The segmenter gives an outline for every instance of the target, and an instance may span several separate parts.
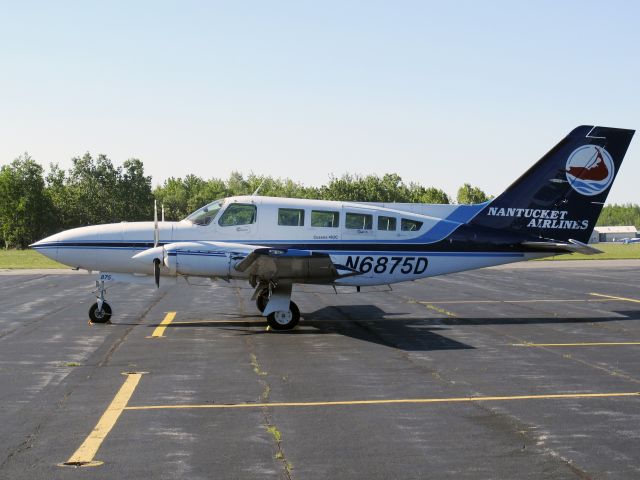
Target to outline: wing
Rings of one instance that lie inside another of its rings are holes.
[[[198,241],[200,242],[176,242],[146,250],[135,255],[133,259],[149,266],[150,273],[158,263],[162,265],[161,274],[193,276],[228,277],[232,270],[267,281],[274,280],[287,280],[298,283],[329,283],[337,279],[360,274],[360,272],[345,266],[334,264],[328,254],[309,250],[285,249],[226,242]]]
[[[331,282],[337,279],[360,274],[354,269],[333,263],[330,257],[327,253],[316,252],[308,250],[290,249],[281,249],[261,247],[255,249],[242,260],[234,266],[237,271],[254,275],[265,280],[288,279],[298,282],[304,282],[313,281],[314,283]]]

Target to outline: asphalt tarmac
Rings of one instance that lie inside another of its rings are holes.
[[[631,479],[640,475],[640,262],[541,262],[472,271],[383,288],[339,291],[317,286],[295,286],[294,297],[304,317],[296,331],[282,333],[268,332],[252,301],[249,285],[197,280],[191,285],[160,286],[116,285],[106,295],[115,313],[110,325],[89,325],[87,311],[92,302],[93,275],[33,272],[0,274],[0,479],[210,479],[324,479],[328,478],[407,479]]]

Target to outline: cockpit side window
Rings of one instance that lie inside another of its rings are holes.
[[[190,221],[194,224],[204,226],[209,225],[216,216],[220,210],[222,206],[222,201],[218,200],[207,205],[199,209],[187,217],[186,220]]]
[[[219,225],[224,227],[229,226],[246,225],[255,223],[257,210],[256,206],[251,204],[245,204],[233,203],[227,208],[220,218]]]

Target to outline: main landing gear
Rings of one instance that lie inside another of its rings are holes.
[[[300,311],[296,304],[290,300],[292,287],[292,284],[272,284],[267,285],[259,285],[254,294],[257,308],[266,317],[268,325],[274,330],[288,330],[292,329],[299,323],[300,317]]]
[[[112,314],[112,310],[109,304],[105,301],[104,297],[107,289],[104,286],[104,281],[96,281],[96,289],[93,293],[98,293],[97,300],[91,307],[89,311],[89,315],[91,323],[105,323],[109,321]]]

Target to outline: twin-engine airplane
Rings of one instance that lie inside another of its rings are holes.
[[[255,291],[252,298],[273,329],[292,329],[300,319],[299,309],[291,300],[292,286],[296,283],[360,286],[388,284],[570,252],[599,253],[587,243],[633,135],[633,130],[586,126],[579,126],[563,139],[497,198],[478,205],[382,204],[246,196],[226,198],[206,205],[179,222],[157,222],[138,222],[81,227],[56,234],[31,245],[44,255],[72,267],[99,272],[96,282],[98,297],[88,314],[93,322],[107,322],[113,312],[104,298],[107,285],[113,282],[154,282],[158,286],[161,277],[192,276],[227,279],[247,279]]]

